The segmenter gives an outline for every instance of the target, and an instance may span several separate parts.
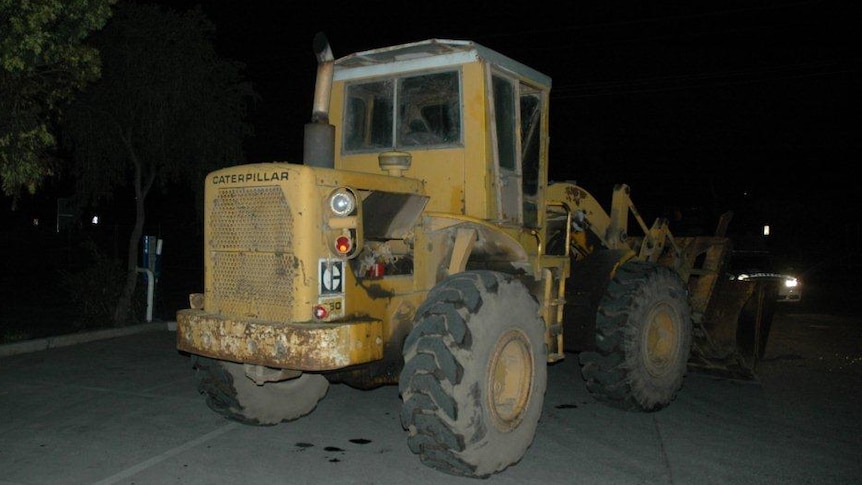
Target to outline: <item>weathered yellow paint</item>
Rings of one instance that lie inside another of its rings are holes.
[[[491,98],[489,94],[486,75],[490,67],[480,62],[462,66],[464,98],[463,108],[464,114],[465,159],[464,176],[464,215],[482,219],[494,219],[497,211],[496,200],[494,193],[492,172],[493,150],[489,142],[490,126],[493,122],[489,117],[490,109],[488,104]]]
[[[476,240],[476,230],[472,228],[460,228],[456,230],[453,250],[448,269],[449,274],[453,274],[464,271],[466,264],[468,258]]]

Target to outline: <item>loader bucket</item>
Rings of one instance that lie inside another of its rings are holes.
[[[777,287],[774,283],[763,281],[737,281],[723,279],[717,282],[715,292],[701,321],[695,323],[695,327],[691,359],[688,366],[692,370],[723,377],[742,379],[754,379],[757,365],[764,354],[775,309],[777,291]]]

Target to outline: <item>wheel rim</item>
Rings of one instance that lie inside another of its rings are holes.
[[[508,431],[517,427],[521,420],[530,397],[533,373],[533,358],[532,351],[529,341],[521,331],[511,330],[503,335],[498,341],[490,362],[489,387],[488,391],[489,407],[493,421],[500,431]]]
[[[676,323],[676,315],[671,308],[665,304],[653,309],[647,320],[647,326],[644,333],[645,363],[649,373],[654,376],[664,375],[673,366],[678,352],[678,331]]]

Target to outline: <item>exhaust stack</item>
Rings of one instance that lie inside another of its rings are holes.
[[[320,31],[314,38],[313,46],[318,62],[311,121],[305,125],[304,138],[303,163],[312,166],[326,168],[334,168],[335,127],[329,123],[329,108],[334,70],[334,59],[327,37]]]

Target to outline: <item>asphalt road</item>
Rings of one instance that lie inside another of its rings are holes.
[[[409,450],[399,421],[400,401],[395,385],[366,392],[334,384],[313,413],[300,420],[271,427],[250,427],[230,422],[211,412],[195,389],[189,358],[174,349],[175,334],[164,327],[147,326],[144,332],[24,353],[0,357],[0,484],[402,484],[475,483],[504,484],[845,484],[862,482],[862,318],[779,313],[773,332],[757,381],[725,380],[690,372],[678,399],[664,410],[648,414],[623,412],[595,403],[585,390],[574,355],[550,368],[544,409],[535,440],[521,462],[485,480],[456,478],[426,467]]]

